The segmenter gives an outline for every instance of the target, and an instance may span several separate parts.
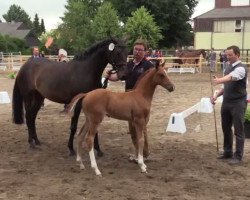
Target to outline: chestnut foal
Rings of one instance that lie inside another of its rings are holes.
[[[84,169],[81,152],[84,141],[90,157],[91,165],[97,175],[102,175],[97,165],[93,148],[93,141],[98,127],[101,123],[106,115],[116,119],[129,121],[134,125],[136,132],[136,136],[131,138],[137,138],[133,141],[136,151],[136,155],[138,159],[138,164],[141,168],[141,172],[147,172],[147,167],[144,163],[143,157],[143,153],[147,155],[149,154],[147,143],[146,126],[149,120],[151,104],[154,92],[157,85],[160,85],[171,93],[174,89],[174,86],[168,77],[164,68],[157,63],[156,67],[149,70],[143,74],[132,91],[118,93],[109,91],[105,89],[97,89],[87,93],[82,93],[74,97],[70,104],[68,106],[68,112],[72,112],[77,102],[82,98],[82,106],[86,119],[85,123],[77,135],[77,159],[80,163],[80,168]]]

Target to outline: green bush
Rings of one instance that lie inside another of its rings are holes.
[[[245,121],[246,123],[250,123],[250,105],[248,106],[247,107],[245,114]]]
[[[17,74],[15,73],[17,72],[13,72],[9,74],[6,76],[10,79],[15,79]]]

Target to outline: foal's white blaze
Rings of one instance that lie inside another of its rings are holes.
[[[167,77],[167,70],[164,69],[164,71]]]
[[[138,155],[138,163],[141,169],[142,174],[143,173],[147,173],[147,169],[146,171],[147,167],[144,163],[143,160],[143,156],[139,154]]]
[[[91,163],[91,167],[93,168],[96,174],[97,175],[101,175],[101,173],[98,168],[96,161],[94,152],[93,147],[92,148],[89,153]]]

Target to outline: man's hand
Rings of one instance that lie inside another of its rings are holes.
[[[210,100],[213,105],[215,105],[217,98],[217,96],[212,96],[214,97],[210,97]]]

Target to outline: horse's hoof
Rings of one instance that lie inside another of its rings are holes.
[[[41,146],[41,142],[39,140],[35,140],[35,145]]]
[[[105,154],[101,151],[97,151],[97,156],[99,157],[103,157],[104,155]]]
[[[30,143],[30,147],[31,149],[35,149],[36,147],[34,143]]]
[[[74,150],[70,150],[69,156],[75,156],[76,154]]]

